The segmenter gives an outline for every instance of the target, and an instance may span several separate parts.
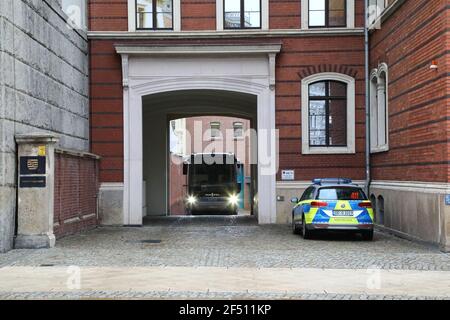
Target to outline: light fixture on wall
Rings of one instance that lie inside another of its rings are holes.
[[[433,60],[430,66],[431,71],[432,70],[436,70],[438,69],[438,65],[436,60]]]

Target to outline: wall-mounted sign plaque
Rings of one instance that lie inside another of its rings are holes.
[[[45,188],[46,186],[46,176],[21,176],[20,179],[20,188]]]
[[[20,157],[20,175],[27,175],[40,174],[38,175],[46,174],[46,158],[43,156],[38,156],[36,157]]]

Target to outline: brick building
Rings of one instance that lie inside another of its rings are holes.
[[[186,176],[183,175],[182,165],[186,157],[194,153],[222,153],[229,152],[234,154],[242,165],[238,179],[242,185],[242,189],[240,195],[240,208],[251,212],[251,203],[253,196],[251,186],[251,180],[252,176],[251,167],[251,138],[248,130],[252,127],[250,121],[246,119],[221,116],[201,116],[199,117],[184,118],[171,121],[170,151],[171,157],[169,176],[169,213],[172,215],[181,215],[185,214],[185,203],[187,195],[187,185]],[[195,143],[196,138],[194,134],[201,135],[201,143]]]
[[[260,223],[289,223],[291,218],[289,198],[300,195],[313,177],[347,177],[370,190],[378,225],[403,235],[439,245],[449,251],[450,238],[448,124],[448,3],[443,0],[369,0],[369,45],[367,51],[364,0],[66,0],[21,1],[1,0],[0,5],[0,133],[0,252],[12,248],[15,234],[20,235],[21,223],[34,215],[24,216],[16,205],[23,190],[18,187],[18,152],[43,153],[53,167],[48,177],[53,183],[48,193],[52,198],[43,219],[49,223],[37,234],[29,234],[28,243],[93,227],[99,222],[105,225],[140,225],[148,213],[167,214],[169,210],[169,124],[171,120],[196,116],[223,116],[246,119],[258,134],[253,143],[259,159],[252,173],[255,213]],[[31,149],[21,145],[33,139],[49,144],[50,156],[37,145]],[[294,172],[294,180],[283,181],[282,170]],[[67,27],[74,22],[87,26],[88,32]]]
[[[212,114],[243,115],[252,120],[257,131],[278,129],[279,138],[278,152],[270,153],[269,158],[278,160],[277,172],[263,175],[258,168],[258,218],[261,223],[287,223],[290,219],[290,204],[286,200],[301,193],[313,177],[346,176],[365,186],[370,182],[371,195],[378,210],[377,220],[387,228],[448,247],[449,213],[444,200],[448,187],[447,31],[447,7],[445,1],[371,1],[370,61],[371,167],[366,164],[365,55],[364,0],[287,1],[279,0],[206,0],[202,1],[178,0],[157,1],[133,0],[100,1],[92,0],[89,4],[89,38],[91,57],[91,150],[103,156],[100,167],[103,220],[123,224],[141,224],[141,208],[144,204],[164,213],[167,208],[167,182],[165,178],[166,154],[167,121],[172,115]],[[295,171],[295,181],[283,181],[280,172],[285,169]],[[258,148],[269,145],[271,140],[258,135]],[[435,60],[439,69],[429,69]],[[153,152],[164,155],[148,157]]]

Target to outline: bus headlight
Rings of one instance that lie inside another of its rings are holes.
[[[228,196],[228,200],[229,204],[230,204],[234,206],[238,205],[239,201],[239,196],[235,194]]]
[[[188,196],[187,201],[187,202],[189,205],[193,205],[197,202],[197,198],[196,197],[191,195],[192,196]]]

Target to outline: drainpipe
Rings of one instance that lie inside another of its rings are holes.
[[[367,196],[370,197],[371,172],[370,151],[370,139],[371,135],[370,118],[370,98],[369,91],[370,93],[369,70],[369,38],[368,17],[369,11],[368,13],[369,0],[365,0],[365,11],[364,27],[365,33],[365,80],[366,84],[365,97],[365,104],[366,126],[366,153],[365,158],[366,180],[366,188]]]

